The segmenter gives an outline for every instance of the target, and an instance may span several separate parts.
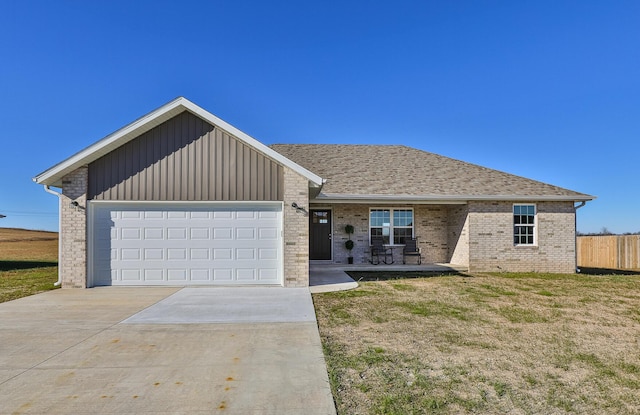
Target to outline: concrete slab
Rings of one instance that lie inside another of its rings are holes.
[[[103,288],[86,290],[58,290],[0,305],[0,397],[0,413],[49,414],[206,414],[216,413],[239,414],[335,414],[317,326],[314,321],[274,323],[177,323],[167,324],[121,323],[128,317],[172,297],[177,289],[117,288]],[[205,304],[179,296],[170,301],[178,305],[176,310],[191,309],[187,314],[204,315],[211,311]],[[234,295],[235,301],[248,301],[250,295]],[[193,298],[208,297],[211,301],[211,294],[195,292]],[[173,310],[163,303],[159,310],[171,314]],[[196,311],[200,305],[205,305],[201,312]],[[16,360],[5,357],[5,352]]]
[[[312,293],[319,293],[340,291],[353,289],[358,287],[358,283],[353,280],[347,273],[340,269],[328,269],[316,268],[310,270],[310,284],[309,291]]]
[[[163,300],[125,320],[124,323],[167,324],[234,323],[258,323],[315,322],[315,313],[309,290],[304,288],[262,287],[188,287],[181,290]]]

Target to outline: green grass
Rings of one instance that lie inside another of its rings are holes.
[[[57,234],[52,232],[34,231],[20,229],[0,228],[0,303],[58,288],[53,285],[57,280],[57,265],[58,245]]]
[[[50,290],[57,288],[53,285],[57,279],[57,266],[50,266],[34,268],[28,268],[8,269],[2,261],[0,261],[0,269],[5,269],[0,272],[0,302],[8,301]]]

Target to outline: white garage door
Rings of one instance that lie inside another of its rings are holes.
[[[93,202],[90,209],[92,242],[91,253],[92,285],[195,285],[282,284],[282,204],[177,204],[173,205],[140,203],[117,204]]]

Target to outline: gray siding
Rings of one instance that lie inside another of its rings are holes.
[[[270,201],[283,200],[284,180],[283,167],[224,131],[186,111],[89,164],[89,199],[99,200],[172,201],[236,201],[263,200]]]

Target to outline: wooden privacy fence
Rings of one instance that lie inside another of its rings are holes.
[[[628,235],[622,236],[613,235],[609,236],[579,236],[577,239],[577,262],[579,267],[605,268],[610,269],[635,270],[640,270],[640,235]]]

